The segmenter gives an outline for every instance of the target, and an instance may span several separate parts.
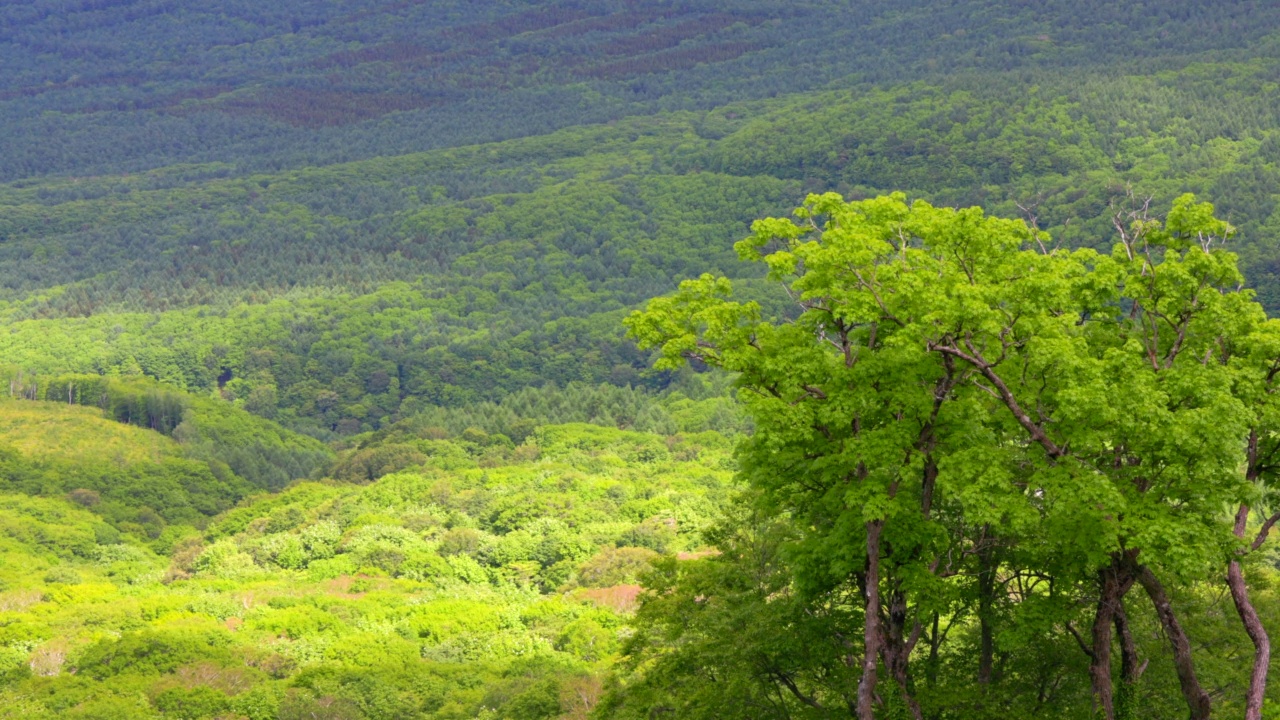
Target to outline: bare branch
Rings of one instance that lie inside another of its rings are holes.
[[[971,343],[966,342],[969,353],[953,345],[930,343],[930,349],[961,359],[975,367],[998,392],[999,397],[1035,442],[1041,445],[1052,459],[1058,459],[1066,455],[1066,450],[1051,439],[1040,424],[1036,423],[1022,407],[1009,387],[995,371],[993,365],[984,359],[974,349]]]
[[[803,693],[792,679],[786,674],[775,670],[772,674],[780,682],[800,701],[806,705],[819,710],[825,709],[821,704],[811,697]]]
[[[1036,212],[1044,196],[1038,196],[1035,201],[1025,206],[1020,203],[1014,203],[1023,214],[1026,222],[1031,232],[1032,237],[1040,249],[1041,254],[1048,255],[1049,253],[1042,240]]]
[[[886,305],[878,292],[872,284],[868,282],[856,268],[850,267],[850,271],[858,281],[861,286],[870,293],[880,309],[885,318],[895,323],[901,327],[905,327],[905,323],[888,310]]]
[[[1091,659],[1096,659],[1095,653],[1093,651],[1085,642],[1083,638],[1070,622],[1066,622],[1065,626],[1069,633],[1073,636],[1081,650]]]
[[[1272,528],[1280,521],[1280,511],[1267,519],[1259,530],[1255,538],[1250,547],[1250,551],[1254,551],[1260,548],[1266,541]]]

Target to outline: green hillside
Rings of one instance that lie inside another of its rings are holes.
[[[255,170],[313,165],[535,135],[570,126],[821,88],[852,75],[870,83],[896,83],[972,70],[982,73],[1047,68],[1109,68],[1119,64],[1145,72],[1208,57],[1264,54],[1279,15],[1268,3],[1202,0],[1110,2],[991,0],[961,3],[912,0],[891,5],[863,0],[746,1],[682,0],[657,4],[618,0],[396,3],[374,0],[333,3],[293,0],[268,6],[236,0],[205,6],[149,0],[37,0],[2,8],[0,54],[8,71],[0,83],[0,111],[7,125],[0,149],[0,178],[8,180],[51,174],[85,176],[195,162],[227,162]]]
[[[1280,355],[1280,301],[1280,5],[1256,0],[740,0],[279,0],[35,0],[0,5],[0,718],[211,720],[684,719],[746,720],[1263,719],[1280,705],[1266,650],[1280,625],[1276,546]]]
[[[211,518],[258,491],[281,488],[289,482],[325,470],[332,460],[332,451],[315,440],[295,434],[222,402],[193,397],[152,382],[109,380],[96,376],[62,376],[45,380],[21,373],[10,378],[12,397],[0,399],[0,479],[4,491],[69,499],[105,519],[115,528],[166,551],[178,539],[205,527]]]
[[[397,444],[370,442],[363,451],[398,449],[414,453],[408,467],[367,484],[303,483],[224,513],[200,535],[181,540],[168,561],[131,542],[104,537],[97,517],[61,500],[7,496],[0,518],[4,533],[0,554],[6,573],[0,599],[3,717],[302,717],[328,711],[324,717],[465,718],[499,710],[504,717],[540,717],[585,711],[600,698],[605,669],[620,650],[639,587],[635,584],[652,557],[705,548],[704,532],[733,485],[728,441],[713,433],[665,437],[582,425],[543,427],[521,445],[476,430],[455,439],[401,438]]]
[[[177,443],[158,433],[150,432],[130,425],[117,423],[105,418],[100,410],[83,406],[3,400],[4,411],[0,416],[0,442],[28,459],[42,461],[57,459],[77,464],[107,459],[118,464],[158,463],[183,456]]]
[[[27,180],[0,189],[0,222],[9,226],[0,254],[8,285],[0,350],[9,361],[39,373],[141,373],[203,394],[216,389],[254,412],[321,438],[376,429],[428,407],[493,400],[530,385],[607,382],[662,388],[669,378],[647,372],[647,357],[621,336],[619,321],[628,308],[704,271],[758,278],[730,249],[754,218],[782,212],[808,189],[834,189],[857,197],[895,188],[941,203],[980,204],[1009,217],[1028,211],[1063,245],[1105,248],[1111,241],[1113,207],[1130,193],[1164,204],[1186,190],[1212,200],[1239,230],[1233,242],[1265,306],[1276,308],[1275,188],[1279,187],[1270,60],[1195,65],[1153,75],[1095,74],[1069,77],[1045,70],[1034,92],[1022,92],[1018,75],[959,76],[942,82],[814,93],[574,128],[534,138],[269,174],[240,175],[224,166],[187,166],[116,178]],[[782,296],[761,284],[757,298],[778,307]]]

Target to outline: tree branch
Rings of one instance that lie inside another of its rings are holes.
[[[969,345],[970,352],[966,352],[953,344],[949,345],[930,343],[930,349],[956,357],[974,366],[997,390],[1000,398],[1017,420],[1037,443],[1043,447],[1050,458],[1055,460],[1065,456],[1066,450],[1055,443],[1040,425],[1033,421],[1017,400],[1010,388],[994,370],[993,365],[985,360]]]
[[[1094,659],[1096,658],[1095,654],[1085,642],[1079,633],[1069,621],[1065,625],[1069,633],[1074,637],[1080,648],[1089,658]]]
[[[819,710],[825,710],[824,706],[810,696],[806,695],[801,691],[793,680],[786,674],[775,670],[772,674],[780,682],[800,701],[806,705]]]
[[[1280,512],[1277,512],[1268,518],[1259,530],[1255,539],[1250,546],[1250,551],[1257,551],[1267,539],[1271,530],[1280,520]]]

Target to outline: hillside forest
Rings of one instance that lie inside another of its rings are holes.
[[[291,720],[601,719],[1110,720],[1270,717],[1280,712],[1280,682],[1268,671],[1280,617],[1280,504],[1280,6],[1252,0],[901,0],[669,0],[183,1],[33,0],[0,6],[0,541],[0,718]]]

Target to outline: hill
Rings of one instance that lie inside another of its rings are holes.
[[[831,1],[723,3],[691,0],[654,7],[627,2],[274,4],[269,10],[231,2],[216,12],[148,0],[79,3],[45,0],[3,10],[9,33],[0,50],[16,70],[5,79],[0,238],[0,355],[30,373],[142,374],[200,395],[216,392],[255,413],[320,439],[375,430],[429,408],[492,401],[529,386],[608,383],[660,389],[671,381],[620,335],[619,321],[628,309],[704,271],[759,277],[730,250],[754,218],[786,212],[807,192],[833,189],[857,197],[896,189],[941,204],[979,204],[1004,215],[1029,214],[1064,245],[1108,246],[1114,207],[1130,194],[1163,203],[1188,190],[1212,201],[1235,226],[1244,268],[1268,308],[1280,308],[1278,109],[1272,91],[1280,18],[1270,5],[1249,2],[973,3]],[[760,284],[755,295],[777,314],[786,304],[776,288]]]
[[[869,0],[748,1],[684,0],[657,5],[623,0],[580,0],[458,3],[361,0],[338,6],[304,0],[286,0],[265,8],[239,0],[210,7],[152,0],[38,0],[2,9],[0,55],[9,71],[0,83],[0,114],[7,126],[0,144],[0,179],[138,171],[177,163],[228,162],[253,170],[299,167],[540,134],[570,126],[817,89],[855,74],[867,83],[900,83],[972,70],[983,73],[1043,68],[1104,68],[1120,64],[1146,71],[1196,59],[1257,54],[1280,18],[1269,4],[1241,1],[1023,2],[1019,0],[873,2]]]
[[[107,459],[122,466],[146,462],[157,463],[182,456],[181,446],[159,433],[149,432],[135,426],[113,422],[104,417],[102,411],[83,406],[3,400],[3,411],[0,415],[0,441],[28,459],[39,461],[58,459],[76,464]]]
[[[229,720],[661,717],[850,717],[867,659],[881,675],[876,718],[1093,717],[1114,683],[1119,717],[1186,717],[1181,633],[1219,713],[1243,708],[1251,647],[1219,578],[1233,572],[1269,627],[1278,623],[1273,549],[1245,534],[1268,528],[1271,419],[1274,341],[1262,312],[1280,313],[1280,5],[1252,0],[794,0],[379,0],[180,3],[170,0],[35,0],[0,5],[0,359],[0,592],[0,717]],[[950,360],[884,353],[894,313],[863,326],[775,282],[823,252],[776,253],[776,221],[734,250],[759,219],[788,214],[811,192],[869,199],[892,190],[906,194],[870,201],[871,215],[926,218],[896,234],[922,251],[953,246],[928,229],[968,221],[1000,246],[978,260],[1054,271],[1052,293],[1016,272],[985,277],[982,297],[958,309],[975,278],[961,248],[926,259],[946,271],[947,293],[903,269],[904,284],[947,317],[986,312],[991,346],[1028,369],[1008,394],[1042,400],[1008,416],[993,387]],[[725,328],[751,363],[706,355],[679,369],[625,335],[624,318],[705,273],[676,299],[659,300],[646,343],[669,331],[668,361]],[[1047,459],[1022,433],[1034,413],[1050,434],[1082,428]],[[1032,287],[1031,328],[1008,316],[1013,286]],[[884,610],[880,671],[868,646],[872,595]],[[918,417],[955,423],[943,440],[907,425]],[[1151,244],[1120,259],[1116,234],[1133,231]],[[1034,241],[1098,253],[1017,255]],[[1139,580],[1138,562],[1167,583],[1163,601]],[[870,361],[833,341],[832,329],[865,344]]]
[[[257,491],[279,487],[328,467],[333,452],[313,439],[297,435],[222,402],[193,397],[151,382],[108,380],[95,376],[62,376],[45,381],[26,374],[12,375],[9,389],[16,397],[0,398],[0,490],[38,496],[66,498],[107,520],[113,527],[166,551],[181,537],[207,525],[209,519]]]
[[[0,491],[69,500],[109,522],[112,538],[121,531],[136,538],[154,542],[159,549],[166,549],[180,536],[207,523],[210,517],[229,508],[253,490],[251,484],[229,473],[217,473],[208,463],[192,458],[177,442],[156,432],[114,422],[93,408],[40,402],[0,400]]]
[[[0,513],[0,568],[23,567],[24,573],[0,576],[7,583],[0,595],[0,717],[276,717],[461,718],[496,713],[503,717],[542,718],[585,713],[600,697],[604,671],[618,652],[647,561],[661,553],[700,549],[706,541],[701,534],[732,486],[726,440],[714,433],[666,437],[581,425],[543,427],[521,445],[475,430],[453,439],[398,437],[398,445],[416,452],[409,465],[364,484],[304,483],[225,512],[199,536],[183,540],[166,563],[136,544],[101,537],[100,520],[64,501],[8,496]],[[385,439],[366,442],[363,452],[387,447]]]

